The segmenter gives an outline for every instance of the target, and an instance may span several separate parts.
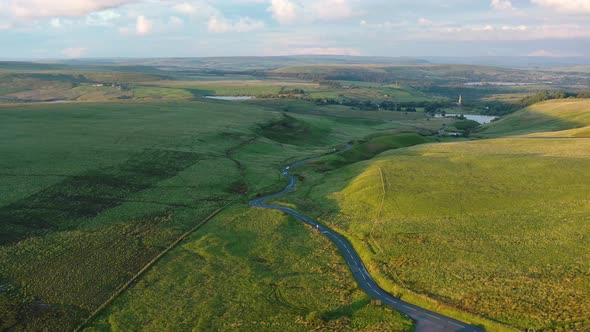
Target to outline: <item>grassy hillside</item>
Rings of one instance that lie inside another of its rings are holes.
[[[123,295],[86,330],[93,331],[126,331],[140,328],[152,330],[188,330],[307,331],[317,329],[336,331],[407,331],[411,329],[411,321],[388,309],[369,305],[369,299],[351,278],[347,266],[331,243],[299,222],[277,212],[249,209],[244,206],[236,206],[217,217],[172,252],[130,291]]]
[[[558,137],[552,138],[550,133],[480,141],[425,145],[387,152],[374,159],[320,174],[313,165],[301,170],[302,186],[288,201],[315,215],[350,238],[384,287],[407,299],[473,322],[478,320],[452,310],[454,308],[519,328],[532,327],[545,330],[568,330],[590,325],[590,301],[590,229],[586,226],[590,220],[590,141],[583,138],[568,138],[567,131],[554,133]],[[495,134],[500,135],[500,128],[508,128],[510,134],[548,128],[556,130],[583,125],[588,119],[587,101],[560,101],[540,104],[495,124]],[[526,116],[536,123],[514,121]],[[494,324],[483,323],[495,329]]]
[[[536,104],[508,116],[499,121],[484,126],[478,135],[485,137],[494,137],[512,135],[519,135],[540,132],[546,132],[559,131],[590,126],[590,99],[573,99],[569,100],[554,100]]]
[[[69,330],[78,324],[163,250],[213,211],[231,202],[238,204],[258,194],[274,190],[284,181],[275,169],[289,161],[325,152],[327,147],[379,131],[394,131],[432,125],[431,121],[418,120],[409,124],[374,119],[369,121],[354,118],[320,117],[309,114],[291,114],[289,120],[297,125],[285,125],[282,114],[260,106],[219,101],[140,103],[135,102],[22,105],[0,106],[0,221],[0,328]],[[225,243],[250,240],[253,247],[269,245],[263,220],[276,221],[271,215],[257,223],[245,221],[253,215],[243,212],[243,206],[223,218],[214,220],[210,229],[197,232],[190,242],[209,237],[213,242],[200,242],[198,251],[219,252],[219,260],[202,270],[203,278],[215,279],[235,271],[232,267],[240,248],[224,252]],[[407,324],[394,315],[365,307],[366,300],[349,281],[342,285],[321,281],[317,284],[300,284],[308,291],[327,290],[326,302],[317,314],[324,319],[308,318],[318,326],[374,324],[378,316],[400,329]],[[322,241],[315,239],[298,252],[284,244],[292,238],[309,236],[302,228],[285,221],[271,226],[284,235],[271,247],[260,249],[264,259],[287,257],[303,262],[309,250]],[[268,283],[259,283],[269,271],[254,256],[242,264],[253,271],[245,277],[253,279],[234,290],[244,296],[269,292]],[[286,304],[269,320],[276,321],[281,314],[297,327],[299,318],[308,316],[300,307]],[[151,312],[147,310],[134,312],[132,318],[148,328],[155,314],[164,322],[169,312]],[[193,301],[200,301],[204,290],[198,283],[192,285],[194,297],[186,297],[187,311]],[[153,275],[175,285],[175,277],[184,278],[192,270],[186,269],[177,274]],[[183,267],[196,263],[181,250],[181,256],[170,260]],[[205,290],[226,294],[227,285],[211,282]],[[233,233],[228,231],[226,222],[230,219],[247,223]],[[203,312],[214,313],[218,304],[217,300],[201,304]],[[274,283],[281,284],[288,275],[272,269]],[[243,301],[229,302],[224,305],[229,312],[243,307]],[[331,274],[341,280],[350,278],[340,266]],[[295,295],[295,301],[309,300],[305,310],[310,311],[316,300]],[[263,315],[269,308],[266,301],[256,313]],[[158,296],[164,299],[170,289],[167,285]],[[309,266],[320,269],[324,261],[318,261]],[[184,292],[186,284],[179,283],[176,292]],[[284,262],[273,266],[282,269],[289,264]],[[327,251],[330,259],[337,257],[334,251]],[[143,297],[140,291],[131,296],[135,299]],[[127,310],[121,303],[116,310]],[[294,265],[294,274],[302,270]],[[302,127],[306,135],[299,135]]]
[[[94,73],[65,71],[61,72],[50,72],[4,73],[0,70],[0,102],[26,102],[59,101],[108,101],[126,99],[190,99],[194,96],[187,90],[136,86],[132,84],[138,81],[154,80],[159,77],[143,74],[119,72],[98,72]]]
[[[327,171],[332,170],[361,161],[369,159],[385,151],[395,149],[421,144],[429,142],[430,140],[413,132],[409,134],[402,134],[377,136],[356,142],[351,149],[341,154],[325,157],[318,161],[310,162],[311,166],[321,171]]]
[[[0,267],[2,290],[0,296],[2,329],[11,326],[30,329],[71,329],[82,318],[108,298],[112,292],[187,229],[216,209],[239,196],[232,191],[232,182],[240,179],[240,171],[224,152],[249,139],[254,134],[249,129],[262,119],[272,119],[274,114],[246,107],[239,109],[226,105],[206,103],[176,104],[80,104],[0,107],[2,170],[0,177],[0,257],[3,263]]]

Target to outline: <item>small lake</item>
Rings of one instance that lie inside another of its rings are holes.
[[[481,124],[487,124],[498,118],[497,116],[477,115],[473,115],[465,114],[463,115],[466,119],[475,121]],[[461,115],[459,114],[451,114],[447,113],[445,117],[458,117]],[[436,114],[436,117],[442,117],[442,115],[440,114]]]
[[[248,100],[255,99],[255,97],[253,96],[205,96],[205,98],[211,99],[222,100],[233,101]]]

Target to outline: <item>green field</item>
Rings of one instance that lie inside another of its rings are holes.
[[[462,313],[469,313],[516,327],[548,330],[573,329],[590,324],[590,257],[588,252],[590,233],[587,224],[590,220],[590,141],[584,138],[520,136],[512,138],[440,144],[430,144],[387,152],[374,159],[324,173],[322,160],[301,170],[302,187],[287,200],[346,235],[355,245],[383,286],[406,299],[473,322],[482,321]],[[499,136],[504,129],[509,134],[535,131],[529,124],[535,122],[537,130],[562,129],[583,125],[590,113],[587,101],[556,101],[538,105],[490,125],[490,132]],[[489,321],[482,323],[491,329],[500,329]],[[522,127],[514,120],[529,117]],[[532,109],[540,113],[531,116]]]
[[[536,133],[543,133],[539,135],[544,135],[548,132],[562,131],[570,129],[584,128],[590,125],[590,100],[586,99],[573,99],[571,100],[553,100],[533,105],[528,108],[508,116],[501,121],[495,122],[483,127],[480,132],[480,136],[485,137],[494,137],[512,135],[518,135]]]
[[[288,161],[322,153],[332,146],[376,132],[392,132],[436,129],[441,124],[418,117],[411,121],[402,113],[386,112],[386,119],[361,120],[355,117],[320,116],[311,114],[281,114],[272,107],[217,101],[192,101],[138,103],[129,101],[116,103],[92,103],[9,105],[0,107],[1,158],[0,191],[0,279],[0,325],[2,329],[71,329],[110,298],[116,291],[169,245],[215,210],[233,202],[228,218],[260,216],[246,211],[240,203],[259,194],[275,190],[284,182],[276,170]],[[261,252],[268,260],[289,257],[302,262],[316,244],[321,244],[330,255],[307,264],[319,270],[328,259],[338,266],[333,275],[346,283],[324,282],[301,284],[310,295],[318,289],[329,289],[324,298],[311,299],[296,292],[294,301],[304,307],[286,305],[264,324],[284,320],[276,317],[288,317],[295,331],[311,326],[382,326],[387,329],[400,330],[408,328],[408,323],[395,314],[366,306],[368,299],[357,289],[333,248],[316,238],[294,253],[285,243],[265,241],[268,230],[261,219],[246,224],[232,233],[228,231],[225,217],[217,217],[205,228],[196,232],[181,248],[196,242],[196,249],[214,252],[223,247],[219,241],[201,242],[202,238],[219,238],[231,243],[237,239],[251,239],[253,248],[262,246]],[[214,279],[232,272],[237,248],[201,270],[202,278]],[[269,227],[275,227],[285,241],[292,237],[308,238],[309,233],[294,221],[277,222],[271,218]],[[154,313],[138,314],[124,299],[111,309],[117,326],[125,326],[116,312],[127,312],[139,324],[148,324]],[[167,269],[169,262],[183,266],[198,264],[180,248],[161,261]],[[254,280],[235,289],[245,298],[249,292],[266,293],[269,285]],[[288,283],[291,277],[283,276],[286,261],[274,266],[271,279],[277,284]],[[175,281],[176,275],[163,274],[159,263],[147,275],[148,280]],[[252,265],[248,278],[264,280],[266,271],[255,261],[247,261],[245,267]],[[202,305],[204,321],[216,310],[217,301]],[[188,306],[202,296],[200,285],[194,285],[194,296],[181,300]],[[142,293],[140,285],[128,293],[133,299],[154,296]],[[223,294],[225,288],[212,282],[205,289]],[[232,301],[224,306],[229,311],[238,310],[244,303]],[[266,302],[261,304],[259,313],[270,310]],[[172,290],[168,287],[160,290],[163,298]],[[190,270],[178,271],[181,279]],[[313,311],[315,303],[326,302]],[[295,266],[293,274],[302,270]],[[340,116],[349,111],[341,109]]]
[[[285,184],[277,169],[289,162],[326,153],[342,143],[353,142],[352,150],[315,161],[299,170],[300,187],[284,200],[342,232],[352,241],[381,286],[404,299],[495,331],[533,327],[539,330],[569,330],[588,326],[590,296],[589,233],[586,225],[590,219],[590,101],[568,98],[537,104],[478,129],[471,137],[493,139],[476,141],[432,136],[443,126],[453,127],[452,119],[432,118],[421,112],[395,112],[361,106],[363,102],[420,103],[454,99],[466,80],[510,80],[536,76],[527,71],[468,66],[351,64],[238,70],[211,72],[206,62],[177,58],[184,70],[167,70],[146,64],[117,62],[108,65],[0,63],[0,301],[0,330],[72,330],[91,318],[83,327],[99,331],[156,330],[412,331],[411,321],[386,308],[369,304],[370,300],[357,286],[334,246],[311,230],[283,214],[247,207],[247,200],[278,190]],[[463,94],[476,100],[525,96],[527,91],[476,87]],[[239,103],[204,99],[208,95],[252,95],[260,98]],[[342,100],[360,101],[354,108],[343,105]],[[212,60],[234,68],[232,59]],[[462,111],[480,111],[479,103]]]
[[[230,330],[253,331],[306,331],[317,329],[336,331],[410,331],[412,322],[389,309],[369,305],[369,299],[351,278],[347,266],[330,242],[302,224],[279,213],[249,209],[245,206],[235,206],[217,217],[169,254],[131,290],[121,297],[86,330],[93,331],[126,331],[140,328],[144,330],[208,330],[223,331]]]
[[[252,132],[249,128],[264,120],[271,121],[276,115],[268,112],[246,107],[238,109],[227,105],[207,103],[173,104],[128,104],[79,104],[5,107],[0,110],[2,140],[1,209],[0,248],[2,284],[2,327],[6,328],[19,320],[19,326],[32,329],[42,326],[54,329],[70,328],[109,297],[112,292],[187,229],[216,209],[240,197],[232,189],[233,181],[239,180],[240,175],[235,163],[226,156],[225,152],[251,138]]]

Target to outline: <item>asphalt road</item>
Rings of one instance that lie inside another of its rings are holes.
[[[367,270],[363,262],[358,254],[348,240],[331,229],[321,224],[293,209],[279,205],[267,204],[266,201],[279,197],[295,189],[297,181],[295,177],[289,174],[289,170],[311,160],[319,158],[322,156],[301,160],[283,168],[280,172],[289,180],[289,184],[281,191],[267,196],[258,198],[250,202],[250,206],[277,210],[288,214],[309,225],[332,241],[339,249],[342,255],[350,268],[353,275],[361,288],[369,295],[375,299],[381,300],[383,304],[391,307],[411,318],[416,324],[416,332],[445,331],[457,331],[484,332],[482,328],[467,324],[449,317],[434,312],[403,301],[382,289],[374,280]],[[334,152],[333,154],[341,153],[351,148],[348,144],[344,149]]]

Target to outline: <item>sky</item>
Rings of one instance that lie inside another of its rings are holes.
[[[590,57],[590,0],[0,0],[0,59],[45,59],[68,58],[253,56],[317,54],[375,56],[521,56]]]

